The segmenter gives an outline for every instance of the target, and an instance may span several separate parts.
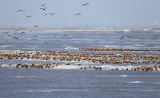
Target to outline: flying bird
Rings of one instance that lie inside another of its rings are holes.
[[[48,14],[41,13],[46,16]]]
[[[78,14],[74,14],[76,15],[80,15],[82,13],[76,13]]]
[[[29,18],[33,16],[33,15],[30,16],[24,15]]]
[[[47,4],[38,4],[41,5],[43,7]]]
[[[118,38],[121,40],[124,39],[123,35],[122,37]]]
[[[17,36],[14,36],[15,39],[18,39],[19,36],[15,37]]]
[[[46,10],[47,7],[43,8],[41,8],[39,9]]]
[[[38,27],[38,23],[37,25],[33,25],[34,27]]]
[[[25,34],[25,32],[21,32],[21,36],[23,34]]]
[[[6,32],[3,32],[7,34],[10,32],[10,31]]]
[[[15,11],[18,12],[26,12],[23,10],[17,10],[19,11]]]
[[[47,13],[53,15],[56,14],[54,13],[56,12],[52,13]]]
[[[82,4],[82,6],[86,6],[90,3],[84,3],[86,4]]]

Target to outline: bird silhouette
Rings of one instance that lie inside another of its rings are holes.
[[[131,36],[127,36],[129,38],[133,38]]]
[[[82,6],[86,6],[90,3],[84,3],[86,4],[82,4]]]
[[[41,8],[39,9],[45,10],[48,8],[46,7],[45,8]]]
[[[38,4],[41,5],[43,7],[47,4]]]
[[[33,16],[33,15],[30,16],[24,15],[29,18]]]
[[[7,32],[3,32],[7,34],[10,32],[8,31]]]
[[[14,36],[15,39],[18,39],[19,36],[15,37],[17,36]]]
[[[55,13],[55,12],[53,13],[49,13],[47,14],[54,15]]]
[[[17,32],[21,30],[19,29],[18,29],[13,32]]]
[[[19,11],[15,11],[18,12],[26,12],[23,10],[17,10]]]
[[[121,40],[124,39],[123,35],[122,37],[118,38]]]
[[[38,23],[37,25],[33,25],[34,27],[38,27]]]
[[[76,15],[80,15],[82,13],[76,13],[78,14],[74,14]]]
[[[153,39],[158,39],[158,37],[153,37]]]
[[[48,14],[41,13],[46,16]]]
[[[21,32],[21,36],[23,34],[25,34],[25,32]]]

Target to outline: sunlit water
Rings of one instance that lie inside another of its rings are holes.
[[[76,61],[72,61],[70,66],[63,66],[63,65],[59,67],[46,69],[46,68],[41,69],[33,68],[16,68],[15,65],[20,62],[21,63],[26,63],[30,64],[34,62],[34,63],[39,64],[40,60],[29,60],[25,59],[21,60],[14,60],[2,59],[0,62],[3,65],[0,69],[0,97],[33,97],[31,98],[58,97],[78,98],[81,97],[120,97],[124,98],[125,97],[160,97],[160,71],[128,71],[120,70],[116,71],[106,70],[111,67],[118,66],[119,68],[133,65],[124,64],[117,65],[111,64],[96,64],[105,68],[101,70],[88,69],[88,70],[75,69],[79,68]],[[51,50],[62,51],[77,52],[82,53],[82,52],[91,54],[96,53],[124,53],[139,54],[144,55],[146,54],[159,56],[159,51],[111,51],[92,51],[80,50],[79,48],[91,47],[98,48],[116,48],[149,49],[160,49],[160,33],[104,33],[106,32],[100,33],[92,32],[88,33],[84,33],[52,32],[28,32],[24,33],[18,32],[11,32],[7,33],[1,32],[0,37],[0,50],[3,51],[5,50],[10,51],[25,51],[30,50],[34,51]],[[83,67],[85,65],[97,65],[90,62],[81,62]],[[44,63],[48,62],[53,64],[54,60],[43,60],[40,62]],[[155,64],[150,63],[144,65],[148,66],[150,65],[154,66]],[[62,60],[62,64],[67,62],[63,61]],[[9,67],[9,63],[13,64]],[[140,66],[136,64],[133,66]],[[123,35],[124,39],[121,39]]]

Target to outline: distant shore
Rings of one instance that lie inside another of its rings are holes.
[[[16,32],[127,32],[125,33],[130,32],[153,32],[160,33],[160,30],[146,30],[148,31],[144,30],[134,30],[126,31],[123,29],[110,30],[104,29],[35,29],[33,30],[19,30]],[[0,32],[14,32],[17,30],[0,30]]]

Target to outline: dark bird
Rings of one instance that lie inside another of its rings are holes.
[[[158,39],[158,37],[153,37],[153,39]]]
[[[87,4],[82,4],[82,6],[86,6],[90,3],[85,3]]]
[[[47,4],[38,4],[41,5],[43,7]]]
[[[121,40],[124,39],[123,35],[122,37],[118,38]]]
[[[33,25],[34,27],[38,27],[38,23],[37,25]]]
[[[26,12],[23,10],[17,10],[19,11],[15,11],[18,12]]]
[[[9,32],[3,32],[7,34],[10,32],[8,31]]]
[[[157,37],[159,36],[155,34],[156,38]]]
[[[43,8],[41,8],[39,9],[46,10],[47,7]]]
[[[49,13],[47,14],[54,15],[55,13],[55,12],[53,13]]]
[[[74,14],[76,15],[80,15],[82,13],[77,13],[79,14]]]
[[[66,35],[62,35],[66,37],[68,36]]]
[[[25,34],[25,32],[21,32],[21,36],[23,34]]]
[[[48,44],[48,42],[44,42],[47,44]]]
[[[131,36],[127,36],[129,38],[133,38]]]
[[[14,30],[18,32],[20,29],[16,29],[18,30]]]
[[[49,14],[47,14],[41,13],[46,16],[47,15]]]
[[[30,16],[24,15],[29,18],[33,16],[33,15]]]
[[[18,37],[14,36],[15,39],[18,39],[19,35]]]

